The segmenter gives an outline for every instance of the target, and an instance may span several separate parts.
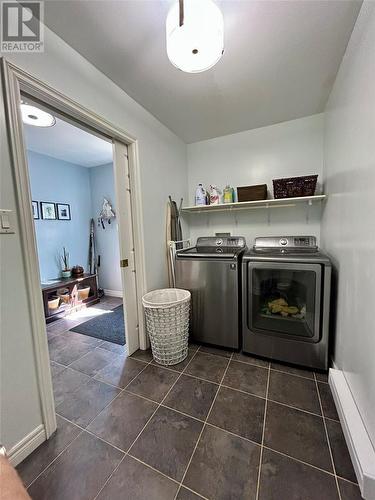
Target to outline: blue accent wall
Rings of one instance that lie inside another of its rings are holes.
[[[71,221],[55,220],[57,221],[39,219],[34,221],[35,225],[39,259],[41,281],[59,277],[61,272],[60,256],[64,245],[70,253],[70,265],[82,265],[87,271],[88,265],[88,257],[91,211],[90,174],[90,169],[30,151],[28,151],[28,160],[32,199],[38,201],[70,203]]]
[[[120,292],[122,289],[119,250],[118,227],[116,218],[110,225],[105,224],[105,230],[98,226],[97,221],[102,205],[104,196],[108,199],[116,212],[113,167],[112,163],[102,166],[87,168],[30,151],[28,153],[29,174],[31,187],[32,200],[38,201],[68,203],[71,211],[71,221],[34,219],[36,234],[41,282],[61,276],[61,265],[60,256],[65,245],[70,254],[70,265],[82,265],[88,272],[88,262],[90,223],[92,217],[95,221],[96,255],[101,254],[101,265],[98,269],[98,281],[101,288]]]
[[[101,264],[98,270],[98,274],[100,286],[104,289],[115,291],[122,291],[121,274],[121,270],[119,264],[120,259],[119,250],[119,240],[117,219],[112,220],[110,225],[106,223],[104,231],[97,223],[98,216],[101,210],[104,197],[108,199],[116,213],[113,167],[111,162],[110,164],[95,167],[88,169],[90,173],[91,197],[92,214],[96,224],[95,230],[96,248],[96,253],[101,255]]]

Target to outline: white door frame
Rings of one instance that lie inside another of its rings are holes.
[[[137,139],[64,95],[3,58],[1,61],[10,148],[16,187],[16,197],[20,227],[20,235],[26,275],[27,292],[29,304],[38,383],[43,421],[47,439],[56,429],[56,419],[50,368],[48,346],[42,298],[41,294],[35,293],[40,287],[39,266],[36,245],[35,230],[33,221],[28,166],[24,141],[22,118],[19,103],[21,92],[39,100],[77,122],[112,141],[114,145],[114,164],[115,178],[121,176],[122,165],[116,159],[118,146],[124,144],[128,146],[128,161],[130,189],[134,195],[130,198],[133,227],[132,228],[134,244],[134,263],[137,295],[136,302],[138,317],[138,337],[129,339],[130,354],[139,347],[144,350],[147,346],[147,341],[142,306],[140,298],[146,290],[145,271],[145,261],[143,239],[143,223],[141,197],[140,170]],[[126,234],[124,217],[119,219],[119,234]]]

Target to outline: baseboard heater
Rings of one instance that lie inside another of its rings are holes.
[[[346,441],[363,498],[367,500],[375,500],[375,451],[365,427],[362,419],[351,392],[343,372],[336,369],[329,369],[329,383],[340,419]]]

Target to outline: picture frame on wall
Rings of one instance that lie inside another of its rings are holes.
[[[37,201],[32,201],[32,207],[33,219],[36,220],[40,219],[39,210],[39,205]]]
[[[41,212],[41,216],[43,220],[56,220],[56,208],[55,203],[51,202],[40,202]]]
[[[70,205],[68,204],[57,203],[57,216],[59,220],[71,220]]]

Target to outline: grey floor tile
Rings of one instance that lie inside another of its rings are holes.
[[[65,335],[56,335],[49,338],[48,339],[48,346],[50,353],[50,354],[58,351],[67,347],[68,345],[68,340],[67,340]]]
[[[100,339],[86,335],[81,334],[77,332],[72,331],[68,331],[63,333],[63,335],[67,337],[70,341],[76,341],[95,347],[99,346],[102,341]],[[85,318],[83,322],[85,322],[87,318]]]
[[[64,319],[59,319],[61,320],[54,321],[48,324],[47,327],[47,333],[50,334],[59,334],[67,331],[69,328],[73,327],[75,323],[71,321]]]
[[[242,390],[261,397],[265,397],[268,377],[268,370],[260,367],[235,361],[232,360],[227,371],[223,381],[223,385]]]
[[[202,497],[197,495],[188,489],[182,486],[176,498],[176,500],[200,500],[203,498]]]
[[[188,376],[182,375],[176,383],[164,402],[165,405],[192,416],[204,420],[207,415],[219,386],[215,384]]]
[[[339,478],[338,480],[341,497],[342,500],[362,500],[362,498],[360,490],[358,486],[354,484]]]
[[[123,453],[91,435],[83,432],[60,456],[32,485],[28,491],[33,500],[92,500],[100,490],[110,475],[122,459]]]
[[[262,436],[265,404],[265,400],[260,398],[227,388],[221,387],[217,396],[213,407],[209,417],[208,422],[229,431],[261,444]]]
[[[326,420],[326,424],[330,443],[337,475],[349,480],[353,482],[357,482],[356,476],[353,467],[340,422],[330,420]]]
[[[269,367],[269,361],[249,355],[245,353],[240,352],[238,353],[234,353],[232,359],[236,361],[241,361],[245,363],[248,363],[253,365],[262,367],[267,368]]]
[[[177,372],[165,369],[153,365],[149,365],[128,385],[127,389],[130,391],[153,400],[157,402],[161,402],[179,375]]]
[[[328,383],[328,371],[327,373],[319,372],[315,372],[315,374],[317,381]]]
[[[307,378],[314,379],[314,375],[313,371],[285,364],[281,363],[273,362],[271,362],[271,369],[295,375],[301,376]]]
[[[259,500],[273,500],[277,499],[294,500],[339,500],[336,482],[334,476],[299,462],[266,449],[263,452],[260,482]]]
[[[226,368],[228,364],[228,359],[221,356],[211,355],[213,354],[202,353],[199,351],[186,369],[186,373],[214,382],[219,383],[221,380]]]
[[[100,348],[103,349],[110,351],[116,354],[126,355],[127,353],[127,346],[125,345],[121,345],[106,341],[102,341],[99,345]]]
[[[199,349],[200,345],[192,341],[189,341],[189,349],[194,350],[192,351],[197,351]]]
[[[168,409],[161,407],[157,411],[131,449],[130,454],[136,457],[172,478],[178,481],[181,480],[185,471],[203,425],[201,422]]]
[[[69,365],[74,361],[80,358],[95,348],[94,346],[76,340],[72,340],[65,348],[59,349],[50,349],[50,358],[54,361],[61,364],[65,365]]]
[[[200,352],[211,353],[209,354],[214,354],[228,358],[231,358],[232,354],[232,351],[217,347],[209,346],[203,346],[203,344],[200,348]]]
[[[94,378],[121,388],[126,387],[147,365],[144,363],[132,358],[120,356],[116,356],[116,358],[103,369],[98,372]]]
[[[65,368],[65,370],[60,371],[57,375],[53,376],[53,389],[56,407],[59,405],[73,394],[77,389],[81,387],[89,381],[90,377],[82,373],[77,371],[70,368]]]
[[[123,450],[127,451],[157,407],[157,404],[136,396],[129,393],[123,392],[108,406],[100,413],[88,427],[89,430],[106,441]]]
[[[268,398],[272,400],[321,415],[320,404],[315,380],[310,380],[306,378],[299,377],[271,370],[270,375],[269,389]]]
[[[215,428],[206,425],[184,480],[184,484],[198,493],[210,499],[221,500],[254,499],[256,494],[257,481],[260,452],[260,446]]]
[[[17,470],[20,475],[22,480],[27,488],[31,483],[71,442],[78,436],[81,431],[81,429],[73,424],[57,416],[57,430],[50,438],[41,445],[19,465],[17,466]]]
[[[179,372],[182,372],[190,362],[196,351],[189,349],[187,358],[186,359],[179,363],[165,367]],[[157,363],[154,359],[151,363],[157,366],[164,366]]]
[[[332,466],[324,425],[322,418],[302,411],[291,408],[269,401],[267,407],[266,421],[264,443],[267,447],[286,454],[287,455],[328,471],[333,473]]]
[[[108,385],[93,379],[90,379],[87,383],[71,394],[56,408],[56,412],[71,421],[85,428],[100,412],[108,404],[113,400],[120,391],[119,389]]]
[[[93,377],[102,369],[113,361],[116,355],[109,351],[100,348],[96,348],[91,351],[70,365],[70,368],[77,370],[86,374]]]
[[[66,369],[66,366],[62,365],[59,364],[53,361],[50,362],[51,372],[52,378],[56,377],[57,375]]]
[[[324,383],[318,382],[318,387],[322,405],[323,413],[325,417],[336,420],[339,420],[339,418],[330,388],[328,384]]]
[[[141,361],[149,363],[150,362],[153,360],[151,349],[146,350],[142,350],[138,349],[136,352],[131,355],[131,358],[137,359]]]
[[[132,457],[126,456],[96,500],[173,500],[178,488],[178,484],[139,462]]]

